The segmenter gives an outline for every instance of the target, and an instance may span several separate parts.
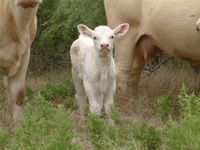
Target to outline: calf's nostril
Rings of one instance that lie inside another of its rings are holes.
[[[101,48],[108,48],[109,46],[109,44],[100,44]]]

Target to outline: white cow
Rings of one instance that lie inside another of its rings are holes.
[[[120,25],[113,30],[106,26],[100,26],[91,31],[87,26],[83,25],[78,25],[78,29],[80,33],[79,38],[72,44],[70,52],[72,64],[72,75],[75,86],[76,92],[76,99],[78,103],[80,111],[81,117],[83,120],[85,108],[87,101],[87,97],[89,101],[89,106],[90,112],[96,115],[101,115],[104,108],[106,114],[108,114],[111,106],[113,103],[113,97],[116,89],[115,78],[116,72],[115,67],[115,63],[113,59],[113,43],[115,38],[118,38],[126,34],[127,30],[128,32],[129,25],[125,23]]]
[[[31,45],[35,37],[37,26],[37,21],[36,14],[40,3],[42,3],[42,0],[2,0],[0,7],[0,40],[0,68],[4,75],[4,85],[6,89],[7,93],[7,97],[6,112],[4,116],[5,118],[6,124],[10,124],[14,121],[18,119],[18,118],[21,113],[21,106],[23,102],[24,94],[24,88],[25,78],[28,66],[30,54]]]
[[[200,0],[104,0],[105,7],[107,20],[110,27],[113,27],[120,23],[125,22],[129,23],[130,27],[126,37],[117,41],[115,44],[116,51],[115,56],[118,70],[117,77],[117,93],[123,100],[127,99],[127,94],[133,97],[136,95],[138,82],[139,82],[141,72],[143,69],[146,62],[154,56],[161,50],[167,53],[172,56],[178,57],[188,61],[195,67],[200,66],[200,34],[196,31],[196,27],[195,25],[200,15]]]
[[[197,31],[200,31],[200,18],[199,18],[196,24],[197,28]]]

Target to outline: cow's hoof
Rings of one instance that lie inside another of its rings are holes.
[[[14,106],[13,117],[13,123],[16,124],[17,124],[22,117],[22,113],[23,115],[22,110],[22,106],[16,105]]]

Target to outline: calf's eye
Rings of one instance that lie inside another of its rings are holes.
[[[114,39],[114,36],[111,36],[111,39]]]
[[[95,36],[92,38],[95,40],[97,40],[97,37]]]

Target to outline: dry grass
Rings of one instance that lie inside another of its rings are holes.
[[[169,93],[172,94],[177,95],[179,92],[183,84],[190,89],[190,91],[199,92],[200,75],[198,74],[184,62],[178,62],[179,66],[175,65],[170,62],[169,63],[163,66],[155,72],[149,76],[144,76],[146,75],[142,74],[141,79],[139,86],[139,91],[137,99],[134,99],[133,106],[133,108],[130,113],[131,118],[132,118],[137,121],[138,120],[145,120],[149,121],[153,123],[157,123],[161,124],[162,123],[159,117],[156,116],[154,107],[156,102],[161,95]]]
[[[133,106],[128,108],[128,113],[126,113],[126,115],[136,122],[138,121],[145,120],[151,123],[160,125],[163,123],[162,122],[159,117],[157,117],[154,107],[156,102],[161,95],[168,93],[174,94],[178,94],[183,84],[184,84],[192,91],[199,92],[200,75],[196,73],[195,73],[194,69],[190,68],[185,62],[179,61],[178,60],[178,65],[175,65],[170,62],[169,63],[164,65],[159,69],[153,73],[149,76],[142,74],[139,86],[139,90],[137,99],[135,99],[131,102]],[[27,80],[27,84],[33,88],[35,91],[43,86],[49,81],[56,83],[62,83],[65,78],[66,74],[66,71],[57,71],[55,72],[45,73],[37,76],[29,74],[28,73]],[[127,112],[127,110],[120,110],[123,112]],[[122,108],[125,109],[127,108]]]
[[[26,81],[26,84],[32,87],[32,89],[36,90],[40,88],[46,84],[50,81],[54,83],[61,83],[65,80],[66,72],[69,72],[70,74],[70,71],[63,70],[65,71],[57,71],[45,73],[38,75],[34,75],[30,73],[28,73]]]
[[[170,62],[164,65],[159,69],[153,73],[149,77],[142,73],[140,82],[139,87],[138,97],[132,101],[130,99],[131,107],[125,108],[122,109],[128,109],[128,113],[125,114],[135,121],[139,121],[144,120],[154,123],[163,124],[159,117],[156,115],[154,107],[156,102],[161,95],[168,93],[174,94],[178,94],[183,84],[184,84],[192,91],[199,92],[200,75],[194,72],[194,70],[186,65],[182,62],[178,62],[179,65],[175,65]],[[27,74],[26,84],[34,89],[32,90],[37,90],[44,86],[44,85],[50,81],[54,83],[62,83],[65,79],[66,74],[66,70],[62,71],[58,71],[46,73],[37,76],[30,73]],[[3,88],[1,86],[0,91],[3,92]],[[120,110],[123,112],[127,112],[127,110]],[[70,69],[68,72],[70,73]]]

